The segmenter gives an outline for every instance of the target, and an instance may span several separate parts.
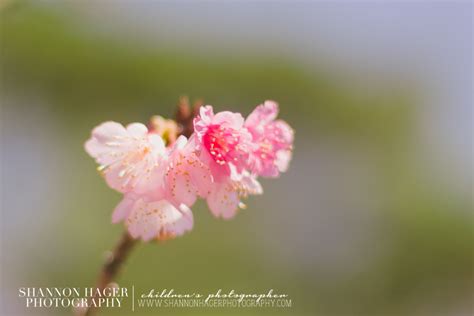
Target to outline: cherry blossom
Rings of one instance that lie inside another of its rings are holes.
[[[92,137],[85,143],[85,150],[101,165],[97,168],[105,177],[107,183],[111,188],[123,193],[132,191],[139,192],[147,192],[151,186],[159,186],[164,168],[163,160],[166,150],[163,140],[159,135],[148,133],[147,127],[140,123],[132,123],[125,128],[121,124],[114,122],[105,122],[95,128],[92,132]]]
[[[202,149],[200,158],[204,161],[209,164],[213,176],[217,181],[231,175],[231,168],[235,167],[240,172],[245,168],[247,164],[251,138],[250,133],[243,127],[244,119],[241,114],[225,111],[214,114],[212,106],[208,106],[201,107],[199,116],[194,119],[194,128],[198,149]]]
[[[267,177],[277,177],[280,173],[286,171],[292,155],[292,147],[294,136],[293,129],[285,122],[281,120],[275,120],[278,114],[278,104],[273,101],[266,101],[258,106],[247,118],[244,125],[252,136],[252,151],[249,157],[249,169],[254,173],[260,176]]]
[[[93,129],[91,137],[85,144],[86,152],[94,158],[99,165],[98,169],[103,175],[108,186],[124,195],[122,200],[116,207],[112,215],[112,223],[124,222],[130,237],[148,241],[154,239],[163,240],[179,236],[193,228],[193,216],[191,208],[198,198],[205,199],[212,214],[216,217],[227,219],[234,217],[238,210],[246,208],[242,200],[251,195],[258,195],[264,192],[258,180],[258,176],[274,178],[286,170],[291,159],[294,134],[292,129],[286,122],[276,119],[279,105],[271,100],[259,105],[245,120],[241,114],[225,111],[214,114],[213,108],[209,105],[200,108],[199,114],[194,120],[194,132],[188,139],[183,136],[176,137],[178,126],[174,121],[155,116],[151,119],[150,129],[140,123],[133,123],[126,126],[111,121],[103,123]]]

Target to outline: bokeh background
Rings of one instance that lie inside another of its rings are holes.
[[[103,121],[146,122],[151,115],[172,116],[180,95],[203,99],[218,110],[248,111],[267,98],[280,102],[281,116],[297,130],[294,157],[289,171],[276,181],[263,181],[265,195],[248,200],[249,207],[231,221],[215,220],[201,202],[194,207],[195,226],[192,232],[172,242],[141,244],[128,260],[118,284],[142,289],[174,288],[178,292],[211,292],[217,289],[257,292],[270,289],[289,294],[293,301],[292,309],[142,309],[135,314],[192,315],[471,315],[473,287],[472,130],[472,3],[468,1],[397,2],[213,1],[2,1],[1,5],[2,201],[1,233],[2,315],[69,315],[71,310],[25,310],[17,296],[19,286],[93,286],[106,249],[110,249],[122,233],[122,226],[110,224],[111,213],[121,196],[108,189],[82,147],[92,128]],[[129,309],[108,310],[102,315],[129,315]]]

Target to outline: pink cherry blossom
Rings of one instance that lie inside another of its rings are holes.
[[[212,106],[207,106],[201,107],[199,116],[194,119],[194,129],[197,140],[197,144],[202,150],[201,160],[208,163],[214,177],[219,180],[230,175],[230,167],[235,167],[239,172],[243,170],[247,164],[248,156],[248,150],[250,146],[251,135],[243,126],[244,120],[241,114],[227,111],[221,112],[214,114]]]
[[[278,105],[272,101],[266,101],[260,105],[244,120],[241,114],[225,111],[214,114],[212,106],[201,107],[199,115],[194,120],[194,132],[188,139],[182,135],[176,139],[177,123],[156,116],[152,119],[151,130],[141,123],[134,123],[126,126],[113,122],[105,122],[93,129],[91,137],[85,144],[86,151],[100,164],[99,169],[110,187],[124,194],[122,201],[116,207],[112,216],[112,223],[124,222],[130,236],[147,241],[153,239],[161,240],[179,236],[192,229],[193,223],[193,216],[190,208],[199,197],[206,199],[209,209],[214,216],[226,219],[232,218],[240,208],[246,208],[241,200],[251,195],[256,195],[264,193],[257,177],[276,177],[287,169],[291,157],[293,140],[293,131],[289,125],[281,120],[276,120],[278,113]],[[166,148],[163,136],[169,144]]]
[[[292,146],[294,137],[294,133],[291,127],[285,122],[281,120],[275,120],[278,114],[278,103],[271,101],[265,101],[264,104],[259,105],[247,118],[244,125],[252,136],[252,150],[249,156],[249,168],[251,172],[264,177],[277,177],[280,172],[285,172],[291,159],[292,153]]]
[[[99,170],[104,174],[107,184],[112,188],[120,192],[124,193],[132,191],[139,192],[146,192],[152,187],[159,187],[164,169],[163,163],[166,151],[162,138],[156,134],[149,134],[146,126],[140,123],[134,123],[129,125],[125,128],[121,124],[114,122],[105,122],[93,129],[91,138],[86,142],[85,147],[86,151],[100,164]]]
[[[176,206],[165,199],[155,199],[149,195],[140,196],[129,192],[117,206],[113,214],[113,222],[117,223],[123,220],[130,234],[134,238],[140,238],[144,241],[148,241],[152,239],[164,240],[179,236],[192,229],[193,225],[193,216],[191,210],[187,206],[183,204]]]

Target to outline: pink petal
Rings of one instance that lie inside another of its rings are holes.
[[[119,123],[111,121],[109,121],[101,124],[95,128],[94,128],[92,132],[92,136],[101,142],[104,142],[112,140],[116,137],[127,136],[127,133],[124,127]]]
[[[194,204],[195,201],[198,194],[197,188],[195,186],[191,181],[191,177],[188,171],[185,166],[181,165],[173,164],[168,172],[167,181],[167,186],[169,186],[170,198],[175,201],[179,204],[182,203],[190,206]]]
[[[242,178],[240,182],[241,190],[245,192],[245,194],[255,195],[259,195],[263,194],[263,189],[260,183],[257,181],[256,176],[250,175],[247,171]]]
[[[152,201],[148,201],[144,198],[140,198],[136,202],[131,213],[126,222],[127,227],[130,234],[133,238],[140,238],[145,241],[148,241],[155,238],[159,239],[172,238],[183,234],[191,229],[193,225],[193,219],[191,210],[185,206],[176,207],[166,200]]]
[[[273,178],[278,177],[280,173],[286,171],[291,158],[291,154],[294,137],[294,131],[287,123],[281,120],[275,120],[278,113],[278,104],[272,101],[265,101],[265,103],[258,106],[249,116],[245,122],[245,127],[249,130],[252,135],[252,146],[250,152],[247,168],[253,173],[259,176]]]
[[[287,148],[291,147],[294,140],[294,131],[285,121],[281,120],[277,120],[273,122],[273,123],[269,125],[269,130],[266,131],[266,133],[274,133],[273,137],[269,137],[272,139],[281,146],[278,147],[281,148]]]
[[[132,123],[128,125],[127,125],[126,129],[130,136],[137,137],[142,137],[148,133],[148,129],[144,124],[140,123]]]
[[[93,129],[91,138],[86,142],[85,147],[87,153],[94,158],[95,158],[98,163],[103,164],[109,163],[116,159],[112,153],[119,151],[126,144],[125,139],[128,135],[126,130],[121,124],[114,122],[104,122]]]
[[[200,115],[201,119],[208,123],[210,123],[211,120],[214,115],[213,111],[213,107],[210,105],[205,105],[207,106],[202,106],[200,109]]]
[[[290,150],[282,150],[277,152],[277,158],[275,162],[275,163],[277,167],[280,172],[286,172],[287,170],[292,157],[292,151]]]
[[[207,203],[210,210],[212,214],[216,217],[221,217],[225,219],[229,219],[236,215],[240,201],[240,200],[236,191],[232,187],[230,181],[225,183],[221,183],[215,184],[215,186],[207,198]]]
[[[223,124],[227,127],[235,129],[239,129],[243,126],[244,122],[244,119],[240,113],[235,113],[228,111],[224,111],[216,114],[212,120],[212,124],[219,125]]]
[[[268,124],[273,121],[277,117],[279,109],[278,110],[278,105],[276,102],[267,100],[262,104],[256,107],[252,113],[248,116],[245,122],[245,126],[253,133],[263,133],[264,126]]]
[[[135,202],[135,196],[133,195],[125,195],[119,204],[118,204],[113,212],[112,217],[112,223],[117,223],[123,220],[128,217],[129,213],[130,213]]]
[[[166,147],[162,137],[157,134],[149,134],[148,137],[148,139],[151,145],[152,145],[153,151],[155,153],[163,154],[165,153],[165,149]]]
[[[184,136],[180,136],[171,151],[171,156],[166,175],[166,184],[169,194],[168,196],[176,205],[183,204],[190,206],[194,203],[198,195],[203,196],[207,195],[211,182],[211,177],[209,167],[199,159],[194,148],[195,142],[188,142]]]
[[[135,123],[129,124],[126,129],[121,124],[113,122],[105,122],[94,129],[91,138],[85,143],[86,150],[100,165],[99,170],[103,172],[107,184],[112,188],[123,193],[134,191],[138,193],[144,193],[157,187],[162,183],[163,172],[164,166],[162,162],[166,153],[164,143],[159,135],[149,134],[146,126],[140,123]]]
[[[211,124],[212,118],[214,117],[213,110],[212,106],[208,105],[200,107],[200,114],[193,121],[195,133],[204,133],[208,125]]]

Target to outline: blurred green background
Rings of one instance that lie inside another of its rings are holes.
[[[146,122],[152,114],[172,117],[180,94],[203,99],[218,110],[240,111],[245,115],[267,98],[280,102],[281,114],[296,130],[295,154],[289,171],[277,180],[263,181],[265,195],[248,200],[249,207],[230,222],[213,219],[203,202],[194,207],[195,226],[192,232],[171,242],[140,244],[130,257],[117,283],[143,290],[172,288],[179,292],[213,292],[218,289],[265,293],[270,288],[289,295],[294,305],[289,309],[266,308],[242,309],[139,309],[134,314],[195,315],[470,315],[472,311],[473,270],[472,171],[472,81],[471,38],[472,4],[432,4],[317,3],[213,2],[104,1],[64,2],[2,1],[1,5],[2,151],[2,315],[71,314],[70,310],[25,310],[17,296],[19,286],[93,286],[105,252],[115,243],[124,228],[110,223],[111,212],[121,197],[107,187],[82,147],[92,128],[103,121]],[[100,315],[130,315],[128,308],[103,310]],[[438,72],[422,65],[447,66]],[[400,24],[399,16],[406,17],[405,24]],[[437,32],[449,24],[450,30]]]

